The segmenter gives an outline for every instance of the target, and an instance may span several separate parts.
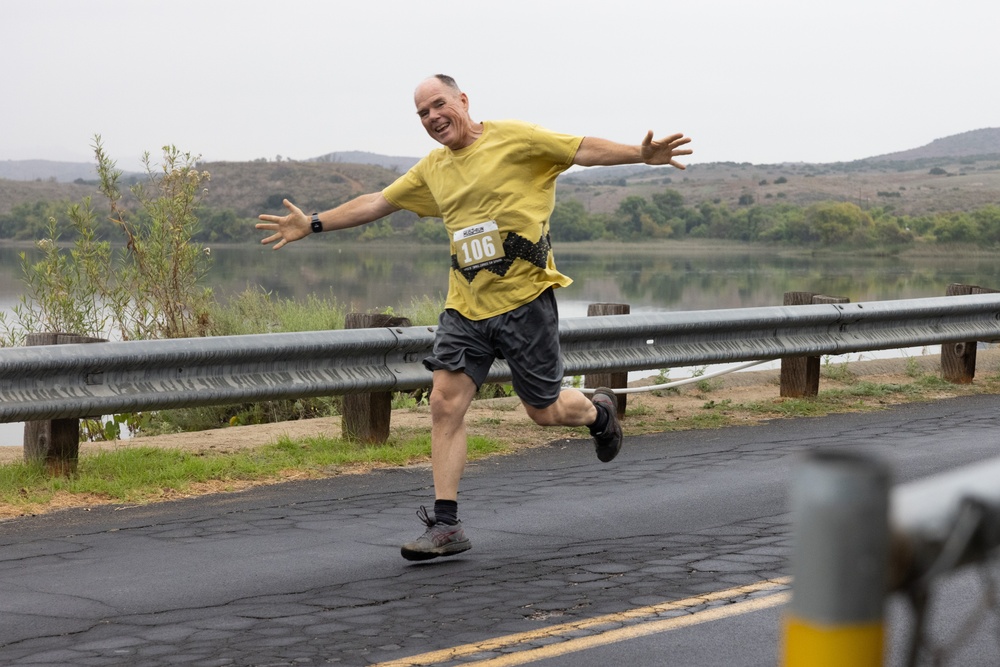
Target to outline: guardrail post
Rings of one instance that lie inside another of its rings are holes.
[[[955,343],[946,343],[941,345],[941,358],[942,376],[946,381],[956,384],[969,384],[973,382],[975,373],[977,350],[977,341],[967,341]],[[998,291],[977,286],[952,283],[946,289],[946,296],[969,295],[974,294],[994,293]]]
[[[779,396],[784,397],[797,397],[814,396],[818,394],[819,372],[819,357],[797,356],[799,357],[782,357],[780,367],[780,383]],[[783,305],[787,306],[811,304],[816,292],[784,292]]]
[[[799,357],[785,357],[781,359],[780,374],[780,386],[779,395],[783,397],[809,397],[818,395],[820,372],[820,356],[801,356]],[[798,305],[844,303],[849,303],[849,299],[845,297],[835,297],[809,292],[785,292],[783,306]]]
[[[26,463],[43,463],[51,476],[69,476],[76,471],[79,454],[79,443],[80,435],[79,420],[74,418],[24,422],[23,455]],[[105,339],[66,333],[49,332],[27,334],[25,345],[30,346],[101,342],[106,342]]]
[[[811,455],[796,471],[792,481],[791,506],[794,533],[792,558],[793,594],[783,620],[782,664],[786,667],[876,667],[882,664],[884,636],[883,603],[888,586],[889,554],[889,472],[884,464],[863,456],[836,452],[819,452]]]
[[[628,372],[613,372],[607,373],[587,374],[584,379],[584,386],[588,388],[606,387],[612,389],[626,388],[628,383]],[[630,314],[630,305],[626,304],[600,303],[588,304],[587,316],[620,315]],[[627,407],[627,394],[616,394],[617,414],[619,418],[623,418]]]
[[[345,394],[343,398],[342,437],[347,440],[370,443],[384,443],[388,439],[391,415],[392,392],[378,392],[374,393]],[[410,327],[410,319],[403,317],[398,317],[382,314],[348,313],[345,318],[345,329],[379,328],[384,327]]]

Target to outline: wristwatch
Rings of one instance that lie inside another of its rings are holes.
[[[315,212],[311,214],[311,228],[313,233],[319,233],[323,231],[323,227],[319,217],[318,213]]]

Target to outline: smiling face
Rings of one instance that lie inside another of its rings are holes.
[[[420,84],[416,89],[414,99],[418,115],[428,135],[436,141],[453,150],[458,150],[472,144],[482,133],[482,125],[473,122],[468,111],[469,105],[467,95],[432,76]]]

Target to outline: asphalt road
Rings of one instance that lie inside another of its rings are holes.
[[[786,494],[794,466],[804,452],[825,447],[869,451],[889,462],[898,483],[1000,455],[1000,398],[987,395],[900,407],[879,413],[777,421],[760,426],[627,438],[622,454],[611,464],[599,464],[588,441],[562,441],[515,456],[500,457],[470,465],[462,489],[461,514],[474,549],[458,557],[415,564],[400,559],[399,544],[423,532],[415,509],[433,503],[429,468],[417,467],[267,487],[243,493],[146,506],[72,510],[0,523],[0,665],[273,665],[470,664],[605,665],[623,661],[636,665],[774,665],[777,661],[781,606],[788,594],[790,530]],[[972,598],[977,582],[956,577],[954,600]],[[962,665],[997,664],[997,645],[992,653],[963,658]],[[908,619],[900,603],[892,602],[889,618],[901,626]],[[905,632],[897,631],[891,641],[898,646]]]

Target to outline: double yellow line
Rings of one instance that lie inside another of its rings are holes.
[[[372,667],[415,667],[445,663],[479,653],[495,652],[542,640],[563,636],[583,630],[594,630],[594,634],[536,648],[527,649],[475,662],[462,662],[463,667],[508,667],[525,664],[574,652],[769,608],[786,603],[790,597],[790,577],[783,577],[679,600],[641,607],[618,613],[595,617],[504,636],[377,664]],[[664,613],[687,610],[715,602],[720,604],[680,616],[657,618]],[[620,624],[630,622],[626,627],[604,630],[598,630],[602,626]]]

